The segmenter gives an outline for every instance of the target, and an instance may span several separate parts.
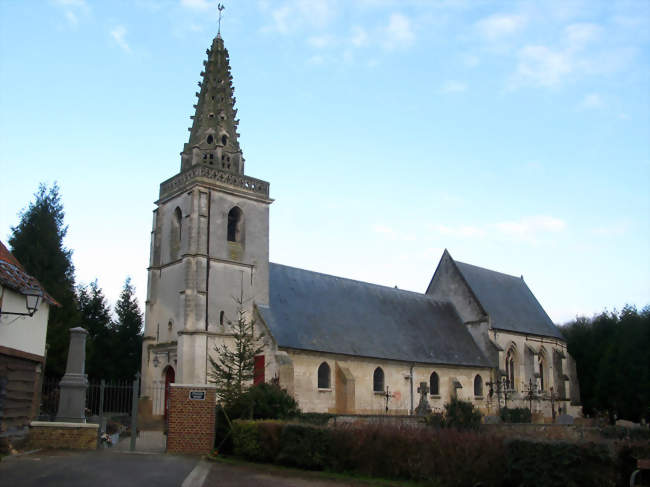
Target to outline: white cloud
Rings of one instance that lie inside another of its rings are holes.
[[[468,225],[461,225],[453,226],[439,225],[434,227],[435,230],[442,235],[448,236],[461,237],[482,237],[486,235],[485,229],[476,226]]]
[[[519,220],[501,222],[494,224],[495,229],[500,233],[506,236],[528,241],[534,242],[540,234],[547,233],[556,233],[562,231],[566,228],[566,223],[561,219],[550,216],[541,215],[537,216],[525,217]]]
[[[354,47],[361,47],[365,46],[368,42],[368,34],[364,28],[355,25],[352,29],[352,35],[350,41]]]
[[[543,235],[551,233],[557,233],[563,231],[566,227],[564,220],[550,216],[539,215],[537,216],[522,217],[518,220],[505,221],[494,223],[489,223],[478,225],[437,225],[432,227],[435,232],[448,237],[461,238],[482,238],[501,239],[505,237],[512,239],[530,243],[536,243]]]
[[[85,15],[89,13],[89,8],[85,0],[55,0],[55,5],[59,6],[63,11],[63,13],[68,23],[72,27],[76,27],[79,23],[80,15]]]
[[[415,41],[415,35],[412,29],[411,22],[407,16],[397,13],[395,13],[390,16],[388,24],[384,32],[384,46],[389,49],[395,49],[408,47]]]
[[[324,35],[322,36],[315,36],[308,38],[308,42],[312,47],[321,48],[325,48],[331,46],[334,42],[334,38],[328,35]]]
[[[217,6],[217,2],[213,0],[181,0],[181,6],[184,7],[197,10],[209,10],[213,9],[216,11]]]
[[[580,104],[580,107],[585,109],[598,108],[603,107],[604,103],[601,96],[596,93],[591,93],[586,95],[585,95],[583,99]]]
[[[589,23],[578,23],[569,25],[565,29],[565,34],[569,49],[576,50],[581,49],[599,37],[602,29],[598,25]]]
[[[125,38],[127,31],[125,27],[120,24],[110,31],[110,35],[121,48],[126,52],[130,52],[130,48]]]
[[[444,83],[440,89],[440,93],[458,93],[466,91],[467,87],[466,83],[461,82],[457,81],[449,80]]]
[[[518,53],[518,64],[515,76],[514,85],[518,84],[522,82],[529,82],[535,85],[546,86],[553,86],[559,84],[568,75],[574,70],[574,65],[569,55],[565,52],[557,50],[553,50],[545,46],[537,45],[526,45]]]
[[[376,233],[378,233],[387,237],[391,240],[394,241],[411,242],[416,240],[416,236],[412,234],[395,230],[394,229],[383,224],[375,224],[370,228]]]
[[[467,54],[462,57],[462,61],[465,66],[471,68],[478,66],[480,62],[479,58],[475,55],[469,54]]]
[[[477,22],[476,26],[483,37],[492,41],[514,34],[522,30],[525,26],[527,22],[527,18],[523,15],[509,14],[494,14]]]
[[[282,34],[287,34],[305,26],[309,27],[322,28],[328,25],[331,21],[338,13],[337,0],[288,0],[279,5],[265,1],[259,2],[259,7],[265,15],[270,15],[271,23],[263,27],[261,31],[267,31],[276,32]]]
[[[603,225],[593,229],[592,231],[595,235],[604,236],[620,236],[626,233],[630,226],[630,222],[618,222],[607,225]]]
[[[71,25],[75,26],[77,25],[79,21],[77,15],[73,12],[69,10],[65,12],[65,16],[68,21]]]

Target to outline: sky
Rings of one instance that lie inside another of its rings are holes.
[[[270,255],[273,262],[424,293],[445,247],[458,260],[523,278],[556,324],[633,304],[640,308],[650,302],[650,1],[640,1],[324,0],[226,1],[221,32],[229,52],[247,174],[271,183]],[[72,250],[78,285],[96,280],[112,304],[130,275],[142,306],[145,301],[152,215],[161,182],[178,173],[205,53],[217,31],[217,4],[208,0],[24,0],[0,0],[0,238],[5,244],[40,184],[59,183],[68,229],[65,245]]]

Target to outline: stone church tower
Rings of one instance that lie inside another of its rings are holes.
[[[221,36],[217,35],[207,53],[201,77],[189,140],[182,149],[180,172],[162,183],[153,218],[142,359],[142,377],[144,390],[159,381],[175,382],[188,384],[205,383],[209,367],[208,353],[217,341],[228,341],[231,333],[230,321],[236,322],[239,293],[243,293],[246,309],[252,311],[252,303],[268,304],[269,286],[269,183],[244,175],[244,160],[238,139],[234,92],[228,54]],[[155,414],[160,413],[158,405],[153,404]]]

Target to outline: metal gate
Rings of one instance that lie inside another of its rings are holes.
[[[152,409],[164,408],[165,395],[165,383],[155,383],[145,390],[141,389],[139,372],[134,380],[103,381],[90,381],[86,395],[86,417],[88,422],[99,424],[98,439],[98,448],[115,448],[122,451],[166,451],[166,421],[160,416],[153,417],[148,411],[139,417],[138,406],[141,398],[146,397],[151,401]],[[55,421],[59,397],[59,380],[46,379],[43,383],[39,420]]]

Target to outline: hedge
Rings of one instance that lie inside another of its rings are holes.
[[[616,485],[617,476],[621,479],[625,474],[620,471],[623,463],[629,468],[631,453],[614,461],[605,446],[593,444],[577,444],[562,442],[541,442],[525,440],[504,440],[498,436],[472,431],[410,427],[402,425],[342,425],[327,427],[271,421],[247,421],[235,420],[233,430],[233,439],[236,454],[250,461],[267,462],[306,469],[350,473],[390,479],[420,481],[443,487],[456,487],[471,486],[480,483],[484,486],[526,487],[585,486],[603,487]]]
[[[371,425],[355,426],[345,425],[328,428],[310,425],[262,421],[248,421],[236,420],[233,424],[234,453],[250,461],[260,461],[313,470],[325,470],[404,480],[433,481],[445,486],[467,486],[482,481],[485,486],[499,485],[505,468],[502,441],[492,436],[471,431],[458,431],[454,429],[436,430],[401,426]]]

